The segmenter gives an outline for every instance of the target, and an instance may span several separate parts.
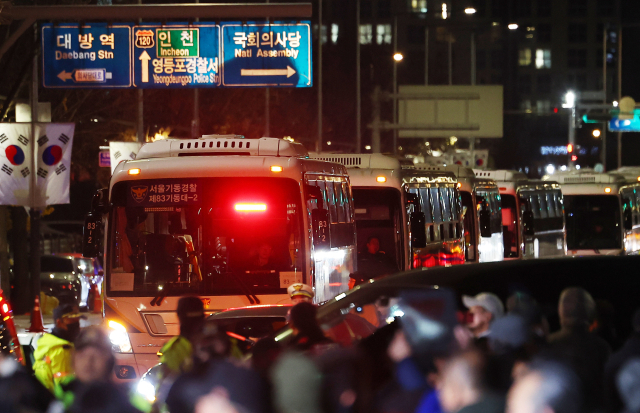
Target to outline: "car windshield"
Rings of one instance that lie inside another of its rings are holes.
[[[122,182],[114,186],[112,194],[114,205],[110,237],[111,267],[107,284],[111,296],[156,296],[161,290],[165,295],[198,294],[204,295],[265,294],[286,293],[286,284],[300,280],[303,272],[302,217],[300,210],[300,190],[298,182],[285,178],[203,178],[199,179],[170,179]]]
[[[565,211],[568,249],[616,249],[621,248],[621,233],[620,204],[617,195],[565,195]]]
[[[61,273],[71,273],[75,271],[73,263],[71,259],[61,257],[49,256],[41,256],[41,272],[52,273],[60,272]]]

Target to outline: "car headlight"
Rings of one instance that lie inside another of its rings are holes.
[[[151,403],[155,402],[156,396],[155,386],[148,379],[142,378],[138,383],[135,391]]]
[[[132,353],[132,348],[130,340],[127,332],[125,327],[121,324],[115,321],[111,320],[107,323],[110,330],[109,334],[109,338],[111,342],[114,351],[120,353]]]

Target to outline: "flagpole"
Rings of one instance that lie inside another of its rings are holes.
[[[38,117],[38,89],[39,85],[38,66],[38,49],[37,47],[33,59],[31,93],[31,132],[30,175],[30,245],[30,264],[31,290],[30,299],[39,298],[40,294],[40,214],[37,184],[37,145],[36,132]],[[37,46],[38,42],[38,24],[34,23],[34,33]]]

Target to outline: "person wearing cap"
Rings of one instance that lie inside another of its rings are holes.
[[[484,292],[473,297],[469,296],[463,296],[462,300],[464,305],[469,309],[472,319],[467,325],[468,329],[472,332],[477,342],[480,338],[484,342],[490,331],[492,323],[497,319],[503,316],[504,312],[504,307],[501,301],[495,294]]]
[[[289,286],[287,290],[291,300],[294,305],[298,303],[303,302],[313,303],[313,299],[315,295],[312,288],[309,285],[301,283],[296,283]]]
[[[204,310],[204,306],[200,298],[193,296],[181,297],[178,303],[177,310],[177,314],[180,324],[180,334],[167,342],[160,351],[160,361],[165,367],[166,373],[178,373],[190,370],[190,363],[193,352],[193,344],[196,338],[201,331],[203,326],[205,317]]]
[[[53,392],[55,385],[59,383],[65,377],[73,373],[72,360],[72,356],[74,348],[74,342],[80,332],[80,319],[85,317],[80,315],[78,307],[71,304],[63,304],[55,308],[53,313],[55,325],[51,333],[44,334],[37,342],[37,348],[34,353],[35,362],[33,367],[35,375],[46,388]]]
[[[22,366],[16,357],[15,347],[19,344],[4,321],[0,317],[0,412],[47,412],[53,397],[34,376]]]

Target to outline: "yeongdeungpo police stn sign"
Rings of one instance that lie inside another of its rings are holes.
[[[128,24],[46,24],[42,26],[43,66],[43,86],[53,88],[183,88],[216,87],[312,87],[310,23],[306,22],[289,23],[277,22],[226,23],[218,24],[199,22],[190,24],[171,23],[163,25],[158,23]]]

